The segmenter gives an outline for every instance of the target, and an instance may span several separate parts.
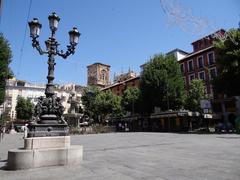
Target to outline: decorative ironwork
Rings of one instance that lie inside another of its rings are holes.
[[[49,20],[49,24],[51,31],[51,35],[46,42],[45,40],[46,50],[42,49],[39,42],[37,38],[39,37],[41,27],[42,27],[37,18],[34,18],[33,21],[29,22],[30,32],[30,36],[32,39],[32,44],[33,48],[36,48],[40,55],[48,54],[48,73],[47,78],[48,82],[46,85],[45,93],[46,97],[39,97],[37,105],[35,107],[35,120],[29,127],[30,131],[29,136],[35,136],[58,135],[66,135],[66,129],[67,124],[62,117],[64,110],[64,108],[61,103],[61,99],[55,95],[54,90],[54,85],[53,81],[55,77],[54,76],[54,71],[56,63],[55,62],[55,56],[59,56],[65,59],[70,55],[75,53],[75,48],[78,43],[78,41],[80,34],[75,26],[70,32],[69,30],[70,43],[67,47],[67,51],[59,50],[58,48],[59,44],[55,38],[55,34],[57,30],[58,24],[60,19],[54,11],[48,18]],[[36,130],[42,131],[42,129],[45,129],[46,133],[39,132],[35,133]],[[52,134],[49,132],[54,132]]]

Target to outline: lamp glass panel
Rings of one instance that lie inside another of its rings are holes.
[[[76,35],[74,37],[74,43],[76,43],[77,45],[79,37]]]
[[[58,25],[58,20],[54,18],[51,18],[49,21],[49,25],[51,29],[57,29]]]
[[[40,28],[38,27],[36,27],[36,35],[39,36],[40,32]]]

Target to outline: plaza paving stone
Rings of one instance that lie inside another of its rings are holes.
[[[6,162],[8,149],[14,148],[23,147],[23,134],[18,134],[6,135],[0,145],[0,180],[32,180],[39,179],[77,180],[81,179],[94,180],[132,180],[137,179],[162,180],[219,180],[223,179],[240,180],[240,135],[232,134],[211,134],[207,135],[199,134],[155,133],[139,133],[111,133],[107,134],[77,135],[71,136],[71,144],[77,145],[83,145],[84,149],[83,161],[81,165],[73,166],[56,166],[16,171],[8,171],[4,169]]]

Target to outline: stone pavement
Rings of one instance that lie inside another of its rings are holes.
[[[8,149],[20,147],[23,147],[23,134],[6,135],[0,145],[0,180],[32,180],[39,179],[77,180],[81,179],[94,180],[127,180],[140,179],[159,180],[163,179],[172,180],[219,180],[223,179],[240,180],[240,135],[230,134],[207,135],[187,134],[159,133],[110,133],[111,134],[76,135],[71,137],[72,144],[82,144],[84,148],[83,163],[77,166],[69,166],[49,167],[25,170],[13,171],[3,170],[6,163]]]

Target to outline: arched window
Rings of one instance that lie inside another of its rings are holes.
[[[106,81],[106,73],[107,75],[106,70],[102,70],[101,73],[101,80]]]

